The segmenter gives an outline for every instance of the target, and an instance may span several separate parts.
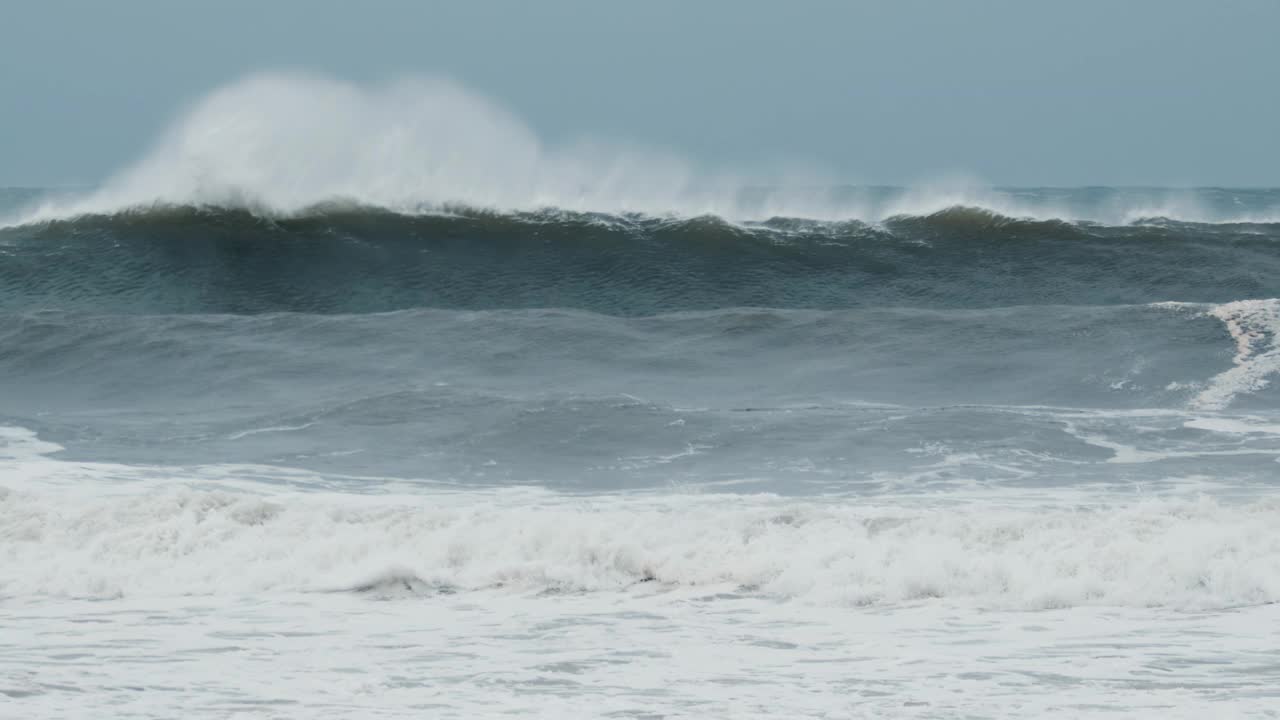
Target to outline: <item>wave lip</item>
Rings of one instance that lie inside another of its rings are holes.
[[[407,215],[357,204],[313,206],[297,216],[264,216],[247,209],[171,206],[45,222],[0,230],[0,310],[57,309],[155,313],[378,312],[420,307],[487,309],[502,307],[565,307],[627,316],[745,306],[826,309],[877,306],[984,307],[1038,304],[1141,304],[1173,299],[1212,303],[1280,296],[1280,258],[1273,252],[1280,227],[1165,223],[1118,227],[1059,220],[1028,220],[977,207],[954,207],[926,215],[897,215],[878,223],[773,217],[761,221],[731,222],[709,215],[685,218],[558,211],[510,213],[451,208],[446,213]]]
[[[539,212],[550,208],[573,212],[693,218],[709,214],[735,222],[780,217],[877,222],[900,216],[923,217],[955,207],[975,207],[1013,218],[1122,225],[1158,218],[1201,223],[1280,223],[1280,197],[1266,191],[1208,188],[1195,191],[1131,189],[1118,193],[1096,188],[991,189],[964,179],[945,179],[910,189],[842,186],[822,172],[708,173],[677,153],[630,143],[595,141],[556,144],[543,141],[515,114],[470,89],[440,77],[405,78],[378,86],[359,86],[314,74],[276,72],[255,74],[211,92],[177,118],[143,158],[92,192],[47,199],[4,224],[17,225],[182,206],[246,210],[262,217],[307,217],[317,205],[348,203],[402,213],[442,212],[455,206],[496,212]]]
[[[957,194],[931,194],[906,188],[866,188],[847,186],[802,190],[783,187],[743,187],[728,185],[715,193],[719,200],[646,202],[575,202],[548,196],[537,201],[500,203],[462,194],[409,196],[393,201],[356,190],[297,197],[293,202],[271,201],[269,192],[232,186],[210,198],[198,193],[142,195],[131,200],[110,198],[111,185],[82,196],[62,195],[27,204],[27,209],[0,217],[0,231],[43,225],[72,230],[93,226],[175,223],[243,216],[262,222],[353,219],[362,216],[414,218],[484,217],[518,223],[581,220],[626,225],[633,221],[694,222],[707,219],[743,228],[830,230],[850,224],[910,228],[928,227],[938,231],[1050,231],[1056,229],[1102,227],[1230,229],[1268,233],[1280,225],[1280,210],[1231,214],[1199,210],[1183,211],[1175,207],[1115,209],[1011,204],[1000,191],[976,189]]]

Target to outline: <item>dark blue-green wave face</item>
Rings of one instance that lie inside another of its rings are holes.
[[[234,462],[283,464],[337,475],[390,476],[421,481],[605,489],[708,483],[785,492],[871,492],[888,485],[922,490],[954,480],[1023,485],[1148,482],[1203,476],[1240,486],[1272,482],[1280,437],[1262,430],[1277,407],[1271,373],[1280,370],[1280,191],[1188,191],[1197,212],[1161,217],[1158,190],[1003,190],[1010,203],[1077,210],[1013,217],[980,207],[947,207],[927,214],[827,221],[782,216],[757,221],[562,212],[507,213],[464,209],[408,215],[375,208],[329,205],[282,217],[223,207],[156,207],[6,225],[0,232],[0,419],[67,446],[67,455],[136,462]],[[35,191],[5,191],[0,200],[13,213],[39,199]]]

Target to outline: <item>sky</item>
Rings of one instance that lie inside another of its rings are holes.
[[[956,174],[997,185],[1155,185],[1280,186],[1280,0],[865,1],[642,0],[438,1],[222,0],[218,2],[7,0],[0,5],[0,186],[93,185],[138,159],[179,112],[212,90],[258,70],[307,70],[363,85],[415,74],[446,75],[507,108],[549,143],[605,137],[670,149],[704,168],[738,171],[787,166],[821,168],[825,176],[851,183],[911,184]]]

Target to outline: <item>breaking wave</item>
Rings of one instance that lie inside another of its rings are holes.
[[[48,198],[7,221],[9,225],[166,207],[242,209],[263,217],[309,216],[317,205],[339,202],[410,214],[460,207],[496,212],[538,212],[546,209],[687,218],[710,215],[734,221],[787,217],[874,222],[897,216],[925,216],[957,206],[977,207],[1008,217],[1124,224],[1150,218],[1167,218],[1184,222],[1280,222],[1280,200],[1259,191],[1203,192],[1160,190],[1114,193],[1047,191],[1033,197],[1019,191],[997,191],[967,180],[937,181],[910,190],[841,187],[823,172],[708,172],[674,153],[632,143],[589,141],[556,144],[544,141],[513,113],[471,90],[440,77],[408,78],[378,86],[359,86],[309,73],[256,74],[212,92],[183,113],[140,161],[87,194]]]
[[[495,213],[456,209],[448,214],[408,215],[358,206],[326,205],[292,217],[264,217],[245,210],[187,207],[155,208],[23,225],[0,231],[0,303],[6,311],[55,308],[118,312],[377,312],[422,307],[465,308],[564,307],[627,315],[746,306],[830,309],[869,306],[980,307],[1038,304],[1141,304],[1171,300],[1222,304],[1239,298],[1280,297],[1280,258],[1272,250],[1280,239],[1280,225],[1197,224],[1165,221],[1123,226],[1021,219],[978,208],[957,207],[926,215],[895,216],[876,223],[782,218],[734,223],[712,216],[684,218],[564,212]]]
[[[925,508],[786,501],[764,497],[569,498],[543,494],[514,504],[493,496],[427,495],[397,502],[349,496],[270,496],[172,487],[158,493],[69,502],[65,498],[14,491],[0,497],[0,535],[6,564],[25,570],[0,580],[0,595],[108,597],[163,595],[220,595],[347,590],[382,592],[596,592],[687,587],[824,604],[867,605],[942,599],[1017,610],[1093,605],[1217,608],[1280,602],[1280,537],[1272,530],[1279,509],[1273,501],[1229,507],[1210,500],[1151,501],[1089,508]]]

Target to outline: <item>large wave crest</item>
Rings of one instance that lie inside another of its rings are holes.
[[[850,189],[827,172],[786,170],[749,173],[707,171],[676,153],[633,144],[601,141],[547,143],[514,114],[470,89],[440,77],[413,77],[373,86],[359,86],[312,73],[258,73],[214,91],[182,113],[142,159],[89,193],[47,200],[6,224],[18,224],[165,206],[241,208],[263,215],[294,216],[311,212],[316,206],[344,202],[404,213],[434,212],[454,207],[499,211],[560,210],[690,217],[709,214],[731,220],[758,220],[776,216],[875,222],[889,217],[926,215],[956,206],[977,207],[1015,218],[1089,220],[1115,224],[1156,217],[1199,222],[1271,222],[1280,217],[1273,205],[1223,216],[1189,192],[1165,191],[1080,203],[990,189],[967,179],[928,182],[911,190],[883,193],[884,188]]]

